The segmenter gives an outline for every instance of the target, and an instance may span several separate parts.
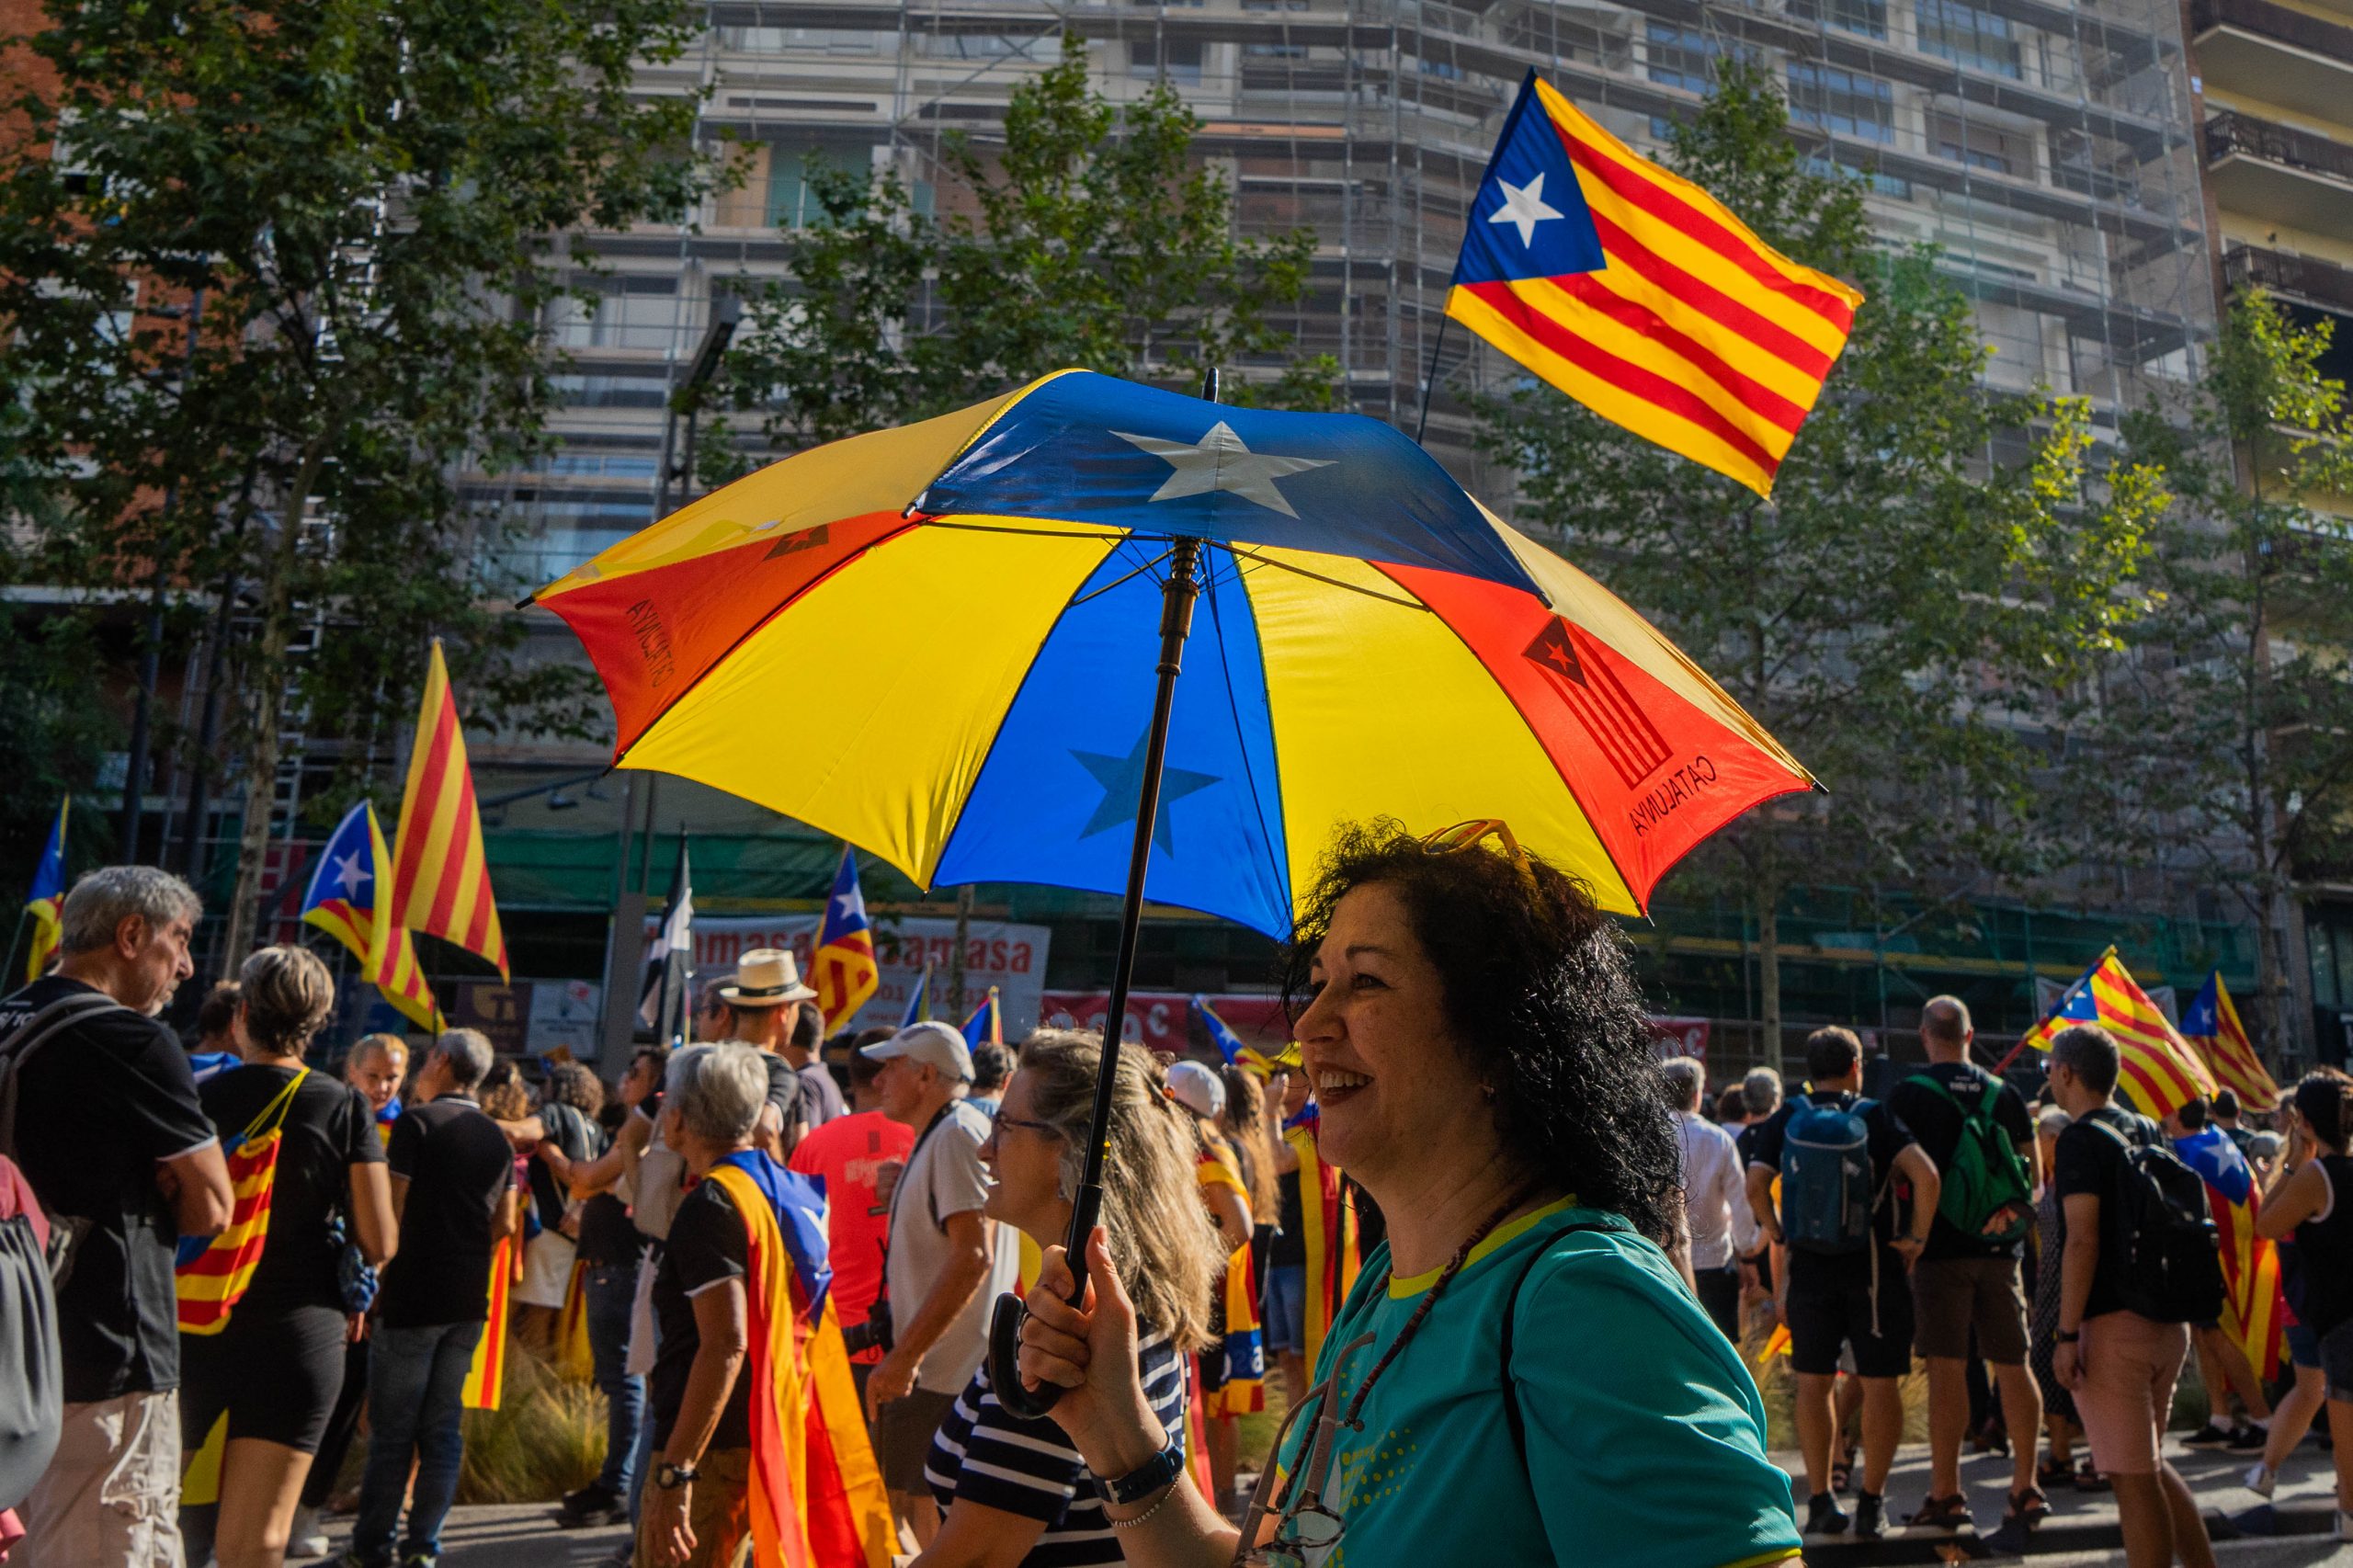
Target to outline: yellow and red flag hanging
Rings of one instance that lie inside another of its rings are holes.
[[[1354,1210],[1346,1199],[1339,1168],[1320,1160],[1320,1111],[1313,1102],[1283,1124],[1283,1137],[1297,1155],[1305,1255],[1306,1298],[1304,1313],[1305,1359],[1313,1368],[1331,1324],[1356,1280],[1359,1264]]]
[[[1845,282],[1779,256],[1705,190],[1636,153],[1530,71],[1472,204],[1446,313],[1602,417],[1765,494],[1847,338],[1862,296]]]
[[[2256,1055],[2218,970],[2214,970],[2182,1017],[2181,1033],[2199,1051],[2219,1085],[2232,1089],[2245,1112],[2265,1114],[2279,1108],[2281,1092]]]
[[[461,1388],[461,1407],[469,1409],[496,1410],[502,1405],[510,1293],[521,1267],[521,1248],[518,1237],[511,1235],[500,1238],[494,1245],[489,1275],[486,1320]]]
[[[2118,1043],[2120,1059],[2119,1085],[2142,1113],[2158,1119],[2171,1114],[2193,1097],[2211,1097],[2215,1085],[2205,1064],[2126,969],[2111,948],[2063,994],[2058,1004],[2019,1043],[2046,1051],[2058,1032],[2072,1025],[2095,1023],[2104,1027]]]
[[[304,898],[301,918],[335,937],[359,960],[364,972],[393,1007],[422,1029],[438,1030],[442,1024],[437,1003],[418,960],[412,934],[391,918],[387,890],[392,861],[369,802],[362,801],[347,812],[321,853]]]
[[[182,1335],[216,1335],[227,1327],[233,1310],[249,1286],[267,1243],[274,1193],[274,1180],[285,1117],[309,1070],[300,1070],[238,1135],[225,1142],[222,1150],[233,1190],[233,1211],[229,1222],[216,1236],[186,1236],[179,1241],[175,1273],[177,1326]]]
[[[487,869],[486,853],[460,723],[439,640],[435,639],[398,824],[392,912],[397,925],[438,937],[483,957],[507,977],[507,957]]]
[[[844,1027],[879,988],[879,969],[859,882],[854,852],[846,843],[813,954],[812,970],[824,1030],[829,1035]]]

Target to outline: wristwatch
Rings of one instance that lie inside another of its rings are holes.
[[[656,1487],[661,1490],[675,1490],[699,1478],[699,1470],[693,1465],[681,1466],[664,1461],[657,1466],[654,1478]]]
[[[1162,1450],[1138,1469],[1114,1480],[1097,1479],[1097,1485],[1108,1502],[1126,1506],[1144,1499],[1176,1481],[1185,1469],[1185,1455],[1181,1437],[1172,1433]]]
[[[2061,1344],[2075,1344],[2080,1341],[2080,1331],[2070,1331],[2059,1330],[2054,1332],[2054,1340]]]

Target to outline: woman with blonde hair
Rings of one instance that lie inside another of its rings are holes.
[[[343,1275],[347,1233],[369,1266],[388,1260],[398,1238],[382,1143],[375,1134],[373,1110],[360,1091],[306,1067],[305,1049],[334,1006],[334,984],[320,960],[299,948],[279,945],[257,951],[243,965],[233,1033],[244,1064],[210,1079],[199,1091],[200,1103],[234,1158],[273,1149],[258,1260],[241,1282],[220,1245],[184,1249],[180,1280],[182,1450],[192,1461],[219,1427],[218,1505],[211,1542],[222,1568],[275,1568],[283,1561],[297,1505],[346,1375],[347,1315]],[[242,1259],[243,1250],[232,1234],[228,1252]]]
[[[1272,1142],[1266,1127],[1266,1095],[1261,1080],[1245,1067],[1229,1063],[1220,1074],[1225,1091],[1224,1108],[1219,1119],[1222,1131],[1238,1157],[1254,1221],[1253,1258],[1262,1250],[1256,1232],[1270,1233],[1279,1222],[1280,1202]]]
[[[1186,1397],[1185,1354],[1209,1346],[1211,1293],[1222,1278],[1227,1251],[1195,1191],[1196,1142],[1188,1113],[1165,1098],[1162,1073],[1143,1051],[1124,1051],[1118,1056],[1099,1223],[1113,1241],[1137,1324],[1135,1384],[1156,1418],[1180,1427]],[[926,1466],[926,1478],[944,1517],[919,1568],[1006,1568],[1018,1562],[1065,1566],[1120,1563],[1120,1546],[1106,1519],[1102,1494],[1063,1431],[1051,1419],[1017,1420],[992,1396],[985,1362],[940,1425]],[[1045,1028],[1028,1037],[981,1155],[995,1179],[984,1212],[1050,1246],[1065,1233],[1080,1182],[1102,1052],[1098,1034]]]

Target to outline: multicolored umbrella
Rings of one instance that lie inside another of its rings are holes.
[[[1282,936],[1335,824],[1386,814],[1422,829],[1472,818],[1505,818],[1521,844],[1586,879],[1606,908],[1639,912],[1663,874],[1706,835],[1760,801],[1810,786],[1808,772],[1687,657],[1587,574],[1498,520],[1399,431],[1360,416],[1243,410],[1082,371],[1064,371],[959,413],[803,451],[723,488],[598,555],[535,596],[581,637],[615,704],[618,765],[684,775],[772,808],[885,858],[923,887],[1012,881],[1126,893],[1163,644],[1164,587],[1174,561],[1195,561],[1199,597],[1167,724],[1165,773],[1147,851],[1151,896]]]

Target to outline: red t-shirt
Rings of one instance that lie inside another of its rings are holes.
[[[874,1110],[837,1119],[805,1134],[787,1163],[792,1171],[823,1178],[827,1200],[829,1261],[834,1276],[832,1291],[838,1321],[846,1328],[864,1321],[882,1288],[889,1210],[876,1199],[876,1176],[881,1164],[907,1161],[915,1142],[915,1131]],[[853,1358],[879,1362],[879,1349]]]

